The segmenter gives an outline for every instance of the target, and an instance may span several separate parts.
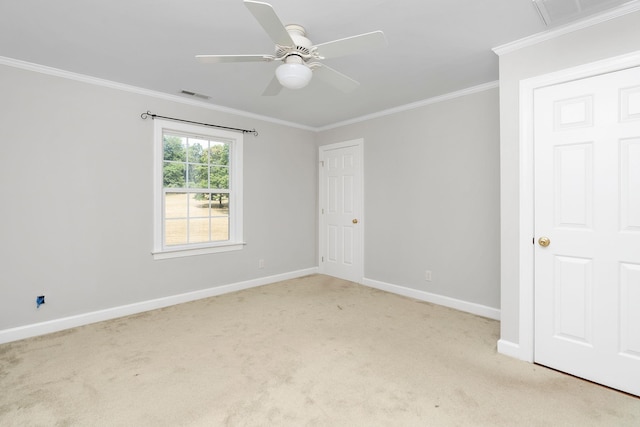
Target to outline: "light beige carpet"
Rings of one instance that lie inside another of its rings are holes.
[[[53,334],[0,346],[0,425],[5,426],[640,426],[640,399],[572,377],[495,353],[500,323],[321,275],[314,275]]]

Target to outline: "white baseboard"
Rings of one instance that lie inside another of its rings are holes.
[[[291,279],[317,273],[318,269],[316,267],[265,277],[250,280],[171,296],[106,309],[48,321],[4,330],[0,330],[0,344],[46,334],[98,322],[130,315],[192,301],[274,283],[279,281]]]
[[[363,278],[363,285],[393,293],[444,306],[495,320],[500,320],[500,310],[498,309],[482,305],[422,291],[365,278]]]
[[[529,355],[523,355],[523,350],[520,345],[503,339],[500,339],[497,344],[497,349],[498,353],[521,360],[533,363],[532,357]]]

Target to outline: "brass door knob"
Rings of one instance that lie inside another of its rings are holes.
[[[547,237],[540,237],[538,241],[539,245],[543,247],[546,247],[550,245],[550,239]]]
[[[353,219],[352,222],[353,224],[357,224],[358,223],[358,219]]]

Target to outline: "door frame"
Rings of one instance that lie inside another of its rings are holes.
[[[318,256],[318,270],[322,275],[326,272],[324,263],[322,257],[326,250],[326,232],[325,234],[326,222],[325,217],[322,212],[326,196],[324,179],[325,177],[323,165],[324,160],[326,151],[354,146],[357,146],[360,154],[360,171],[359,175],[360,185],[359,191],[360,197],[359,203],[361,212],[359,216],[360,228],[358,243],[360,248],[360,252],[357,256],[359,259],[359,267],[356,272],[359,279],[356,282],[362,284],[364,279],[364,227],[365,223],[364,200],[364,138],[357,138],[359,139],[350,140],[332,144],[322,145],[319,148],[318,177]]]
[[[539,88],[617,71],[628,68],[640,66],[640,50],[632,53],[614,57],[542,75],[520,81],[519,94],[519,201],[519,281],[519,338],[518,349],[508,352],[517,358],[530,362],[534,362],[534,332],[535,323],[534,306],[535,276],[534,272],[535,252],[535,247],[531,240],[534,236],[534,131],[534,91]]]

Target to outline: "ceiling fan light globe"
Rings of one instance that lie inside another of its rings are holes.
[[[283,63],[276,70],[276,76],[281,85],[290,89],[301,89],[308,85],[312,76],[312,72],[310,68],[305,65],[296,63]]]

